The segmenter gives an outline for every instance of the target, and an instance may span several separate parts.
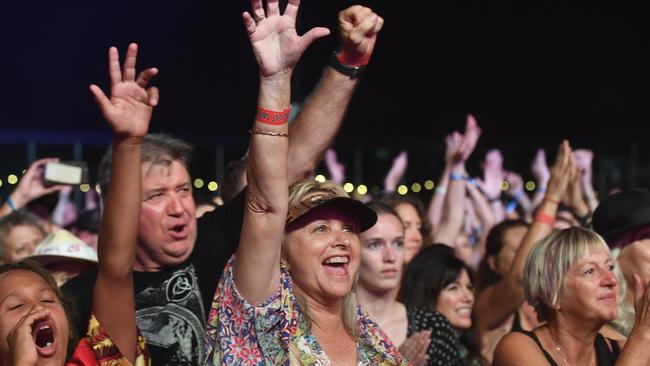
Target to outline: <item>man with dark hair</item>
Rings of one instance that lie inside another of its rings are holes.
[[[235,251],[239,240],[245,203],[243,193],[195,221],[196,209],[192,194],[188,163],[189,145],[167,135],[148,135],[142,145],[142,201],[134,277],[137,323],[147,341],[154,365],[195,365],[202,362],[203,339],[208,311],[225,263]],[[383,20],[367,8],[356,6],[339,14],[341,41],[340,51],[331,61],[318,85],[290,127],[289,166],[289,181],[294,182],[311,174],[325,150],[331,143],[340,125],[358,80],[359,72],[368,61]],[[93,271],[70,280],[63,288],[65,293],[76,298],[80,319],[85,319],[90,309],[90,300],[97,272]],[[106,190],[107,169],[111,169],[108,155],[101,164],[100,179],[103,194],[115,194]],[[149,69],[142,72],[137,80],[148,79],[155,75]],[[86,322],[77,322],[77,330],[85,331]]]

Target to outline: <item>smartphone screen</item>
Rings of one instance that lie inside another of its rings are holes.
[[[44,181],[47,184],[60,184],[75,185],[85,183],[87,182],[87,168],[84,162],[55,162],[45,164]]]

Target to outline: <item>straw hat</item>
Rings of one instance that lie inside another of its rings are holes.
[[[75,260],[84,261],[92,263],[97,263],[98,259],[97,254],[94,249],[89,246],[76,236],[67,230],[62,229],[46,236],[44,240],[36,247],[34,253],[29,258],[38,262],[42,265],[46,265],[62,261]]]

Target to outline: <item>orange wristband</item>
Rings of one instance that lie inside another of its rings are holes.
[[[555,217],[545,213],[541,212],[537,212],[534,218],[536,222],[539,222],[547,225],[551,227],[553,227],[556,221]]]
[[[274,111],[260,107],[258,109],[256,116],[256,120],[262,123],[272,125],[281,125],[288,122],[290,111],[290,106],[282,111]]]
[[[369,62],[371,54],[366,54],[358,56],[352,56],[347,54],[343,52],[338,52],[336,58],[342,63],[351,66],[366,66]]]

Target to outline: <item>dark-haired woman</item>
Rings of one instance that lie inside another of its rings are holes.
[[[454,256],[453,249],[443,245],[434,245],[425,248],[416,255],[406,269],[397,299],[406,306],[409,318],[408,334],[425,330],[431,331],[431,340],[428,350],[428,365],[465,365],[478,363],[478,348],[468,331],[472,326],[472,310],[474,299],[471,269],[463,262]]]

